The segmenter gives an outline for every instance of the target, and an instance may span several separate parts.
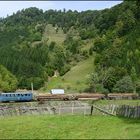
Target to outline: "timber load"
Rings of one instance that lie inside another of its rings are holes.
[[[108,99],[137,99],[138,98],[138,94],[132,93],[111,93],[109,94],[108,95]]]
[[[103,94],[89,94],[83,93],[85,94],[53,94],[55,95],[51,94],[46,94],[38,95],[37,98],[38,101],[53,100],[78,100],[83,98],[84,99],[89,99],[87,98],[95,100],[93,99],[104,99],[105,95]]]
[[[75,96],[79,99],[80,98],[90,98],[103,99],[105,98],[105,95],[104,94],[94,93],[81,93],[83,94],[78,94]]]

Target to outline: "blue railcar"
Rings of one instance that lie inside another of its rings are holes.
[[[33,94],[31,92],[21,93],[23,92],[18,92],[16,93],[0,93],[0,102],[4,102],[17,101],[31,101],[33,98]]]

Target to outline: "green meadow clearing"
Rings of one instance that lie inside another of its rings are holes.
[[[84,138],[91,139],[99,139],[97,138],[106,139],[104,138],[111,139],[139,139],[140,137],[140,119],[127,119],[108,116],[67,116],[69,115],[63,116],[47,116],[43,115],[41,116],[28,116],[12,117],[0,118],[0,139],[24,139],[22,138],[29,139],[86,139]]]

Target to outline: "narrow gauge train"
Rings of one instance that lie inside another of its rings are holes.
[[[33,93],[32,92],[28,92],[22,93],[24,92],[20,92],[16,93],[0,93],[0,102],[11,102],[13,101],[18,102],[23,101],[21,102],[26,101],[39,101],[54,100],[78,100],[80,98],[84,98],[88,99],[86,98],[98,99],[102,99],[106,96],[103,94],[54,94],[56,95],[49,94],[37,95],[33,95]]]
[[[91,94],[87,93],[77,94],[42,94],[36,95],[31,92],[19,92],[15,93],[0,93],[0,102],[9,102],[13,101],[18,102],[23,101],[21,102],[26,101],[37,101],[41,102],[39,101],[55,100],[74,100],[87,99],[91,99],[95,100],[102,99],[114,99],[112,100],[117,99],[138,99],[139,96],[137,94],[131,93],[124,93],[114,94],[116,93],[109,94],[105,96],[104,94],[96,93]]]
[[[15,93],[0,93],[0,102],[4,102],[19,101],[32,101],[33,99],[33,94],[30,92],[17,92]]]

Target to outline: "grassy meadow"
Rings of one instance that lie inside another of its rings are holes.
[[[99,138],[103,139],[107,138],[108,139],[139,139],[140,137],[140,120],[130,119],[124,119],[115,117],[105,116],[52,116],[47,116],[43,115],[45,116],[28,116],[12,117],[0,118],[0,139],[24,139],[22,138],[31,139],[86,139],[84,138],[91,139],[99,139]]]

